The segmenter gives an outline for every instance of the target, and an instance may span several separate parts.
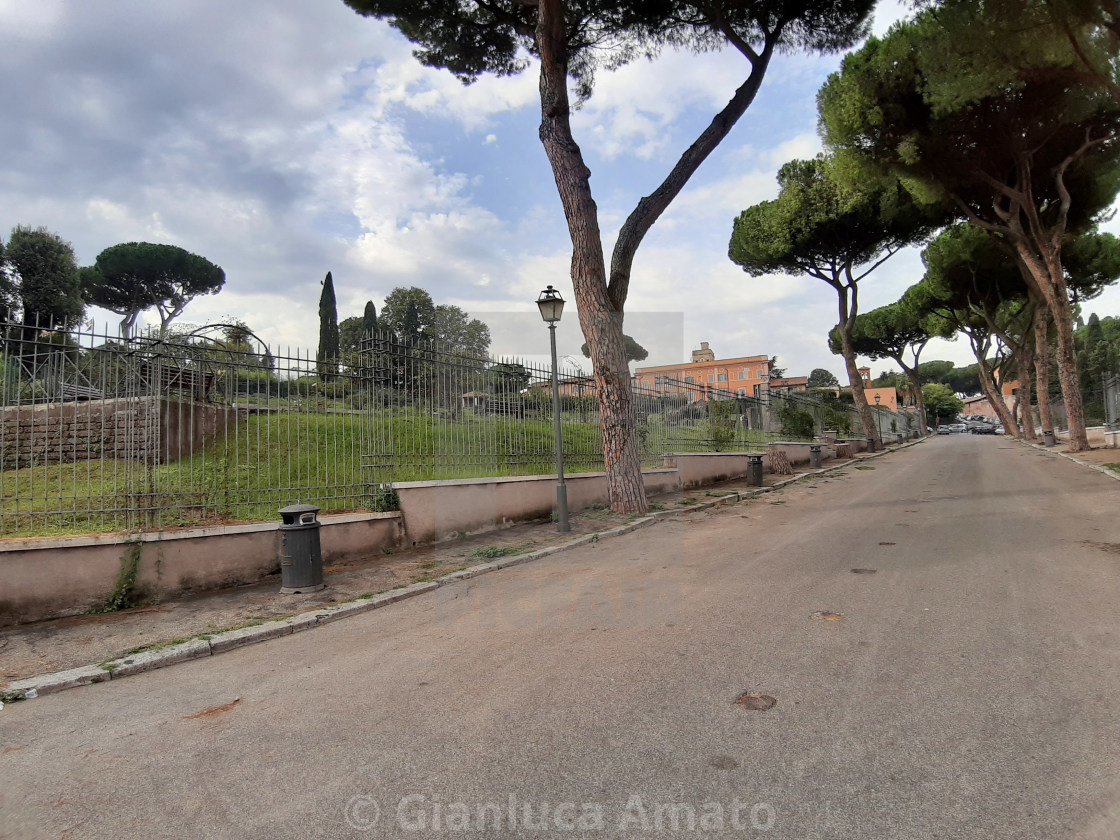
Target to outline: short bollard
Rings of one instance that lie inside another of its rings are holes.
[[[820,444],[810,445],[810,467],[814,469],[820,469],[822,462],[822,448]]]
[[[747,484],[751,486],[763,486],[763,479],[762,454],[748,454],[747,475]]]
[[[1055,444],[1055,434],[1053,430],[1044,430],[1043,433],[1045,445],[1048,447],[1053,447]]]

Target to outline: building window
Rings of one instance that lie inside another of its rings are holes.
[[[739,380],[745,380],[749,378],[749,372],[746,370],[739,370],[737,376]]]
[[[716,379],[720,382],[727,382],[728,378],[726,373],[719,373]]]
[[[714,375],[712,374],[708,374],[707,377],[707,381],[710,385],[714,383]]]
[[[685,383],[690,384],[694,384],[694,378],[691,376],[686,376],[684,379]]]
[[[766,375],[766,368],[759,368],[757,372],[757,377],[760,379],[765,379]]]

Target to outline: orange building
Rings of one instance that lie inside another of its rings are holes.
[[[869,406],[878,405],[893,412],[898,412],[898,398],[897,391],[894,387],[874,388],[870,386],[870,368],[863,367],[858,369],[863,382],[866,399]],[[876,396],[880,398],[876,404]]]
[[[770,367],[769,357],[765,355],[717,359],[708,342],[701,342],[700,349],[692,351],[692,362],[676,365],[666,365],[636,368],[633,379],[635,386],[647,390],[656,390],[663,393],[681,390],[680,382],[688,389],[692,401],[728,395],[743,396],[760,396],[767,386]]]

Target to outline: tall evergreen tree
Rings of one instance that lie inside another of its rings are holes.
[[[896,252],[927,237],[944,218],[939,204],[920,204],[896,179],[882,178],[858,186],[846,184],[836,176],[836,160],[820,155],[809,161],[794,160],[782,166],[778,175],[779,197],[747,208],[735,219],[728,257],[753,276],[779,272],[795,276],[808,275],[826,282],[837,293],[839,350],[845,361],[855,406],[867,437],[881,443],[878,425],[867,402],[852,342],[852,328],[859,311],[859,283]]]
[[[378,326],[376,308],[371,300],[366,302],[362,318],[362,327],[363,331],[366,336],[372,335],[376,331]]]
[[[1072,335],[1073,319],[1062,251],[1070,236],[1084,230],[1114,201],[1120,181],[1120,105],[1099,72],[1089,73],[1075,46],[1098,43],[1091,24],[1085,24],[1085,40],[1073,39],[1044,15],[1017,16],[1012,25],[990,13],[989,4],[953,2],[952,8],[927,11],[850,55],[817,95],[825,146],[844,158],[860,180],[890,172],[904,179],[913,191],[950,201],[963,219],[994,234],[1022,265],[1025,280],[1051,316],[1057,333],[1057,357],[1072,450],[1088,449]],[[1114,81],[1120,69],[1112,58],[1095,67]]]
[[[322,284],[323,287],[319,303],[320,326],[317,359],[317,371],[320,378],[327,379],[338,374],[339,343],[339,330],[337,316],[337,307],[332,275],[329,271]]]
[[[345,0],[358,13],[386,20],[416,45],[415,56],[426,65],[445,68],[467,82],[486,72],[507,77],[532,66],[529,56],[538,57],[541,121],[538,134],[552,170],[572,243],[571,276],[578,318],[590,348],[599,405],[602,449],[611,507],[618,512],[644,512],[648,507],[641,470],[641,451],[624,341],[623,318],[636,251],[651,228],[754,101],[774,54],[797,50],[826,53],[846,48],[866,33],[871,0],[657,0],[595,0]],[[596,67],[614,68],[670,47],[682,52],[707,52],[727,46],[745,59],[744,78],[725,105],[688,146],[658,186],[652,186],[620,226],[608,263],[588,166],[571,127],[572,90],[577,104],[591,95]]]
[[[80,321],[84,311],[79,282],[79,271],[72,245],[44,227],[34,228],[17,226],[12,232],[5,251],[4,269],[17,284],[16,297],[21,308],[23,323],[29,325],[72,327]]]

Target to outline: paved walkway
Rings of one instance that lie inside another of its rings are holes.
[[[559,534],[552,522],[538,521],[424,548],[366,558],[343,565],[327,566],[324,571],[328,587],[320,592],[297,595],[279,595],[279,573],[262,582],[168,600],[110,614],[77,616],[0,629],[0,686],[29,677],[103,663],[146,650],[163,649],[173,643],[333,607],[380,593],[387,593],[490,562],[509,563],[515,559],[632,525],[639,517],[620,515],[601,508],[581,511],[571,517],[571,534]],[[704,506],[758,491],[741,480],[651,498],[656,516],[686,516]],[[772,487],[790,477],[765,475],[765,486]],[[851,462],[826,462],[826,469]],[[794,477],[809,474],[802,468]]]
[[[944,436],[746,501],[666,518],[618,538],[584,542],[548,558],[438,588],[431,593],[306,632],[149,673],[12,704],[0,714],[0,834],[16,838],[246,838],[571,837],[628,840],[645,837],[858,838],[862,840],[1115,840],[1120,832],[1120,626],[1114,605],[1120,598],[1120,483],[1057,455],[996,437]]]

